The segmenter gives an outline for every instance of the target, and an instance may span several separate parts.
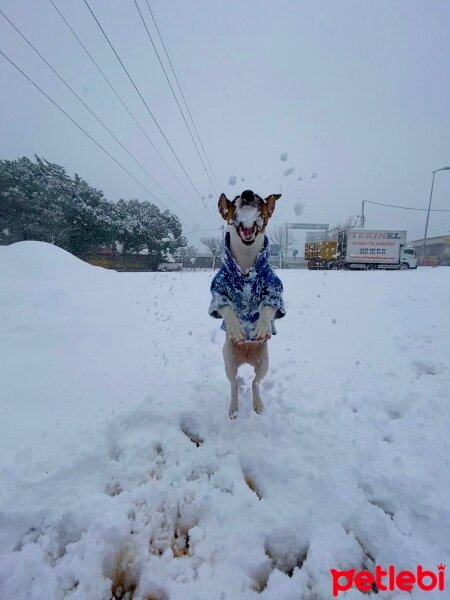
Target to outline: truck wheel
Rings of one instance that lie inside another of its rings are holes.
[[[377,266],[378,265],[372,264],[367,264],[366,266],[366,270],[370,271],[375,270],[376,270]]]
[[[404,262],[402,263],[400,263],[399,268],[401,270],[408,270],[409,268],[409,264]]]

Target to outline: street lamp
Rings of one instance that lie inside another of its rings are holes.
[[[432,172],[433,175],[432,179],[432,183],[428,208],[426,221],[425,230],[422,248],[422,252],[421,263],[423,267],[424,259],[425,249],[427,234],[428,225],[431,206],[432,196],[434,184],[434,181],[435,173],[440,172],[438,171],[450,170],[450,167],[443,167]]]

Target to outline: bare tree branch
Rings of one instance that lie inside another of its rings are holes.
[[[218,237],[207,237],[201,238],[201,242],[206,246],[211,253],[213,258],[213,270],[215,267],[216,257],[220,254],[222,246],[222,241],[221,237],[217,236]]]
[[[269,234],[269,239],[272,244],[279,245],[284,252],[286,249],[286,227],[283,225],[279,225],[271,227]],[[288,236],[287,249],[291,248],[296,242],[296,240],[291,231],[292,230],[288,230]]]
[[[339,232],[353,228],[357,227],[358,221],[358,217],[354,216],[348,216],[342,224],[338,224],[332,227],[328,231],[328,237],[332,240],[337,239]]]

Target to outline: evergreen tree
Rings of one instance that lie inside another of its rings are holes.
[[[103,246],[114,246],[118,242],[122,247],[123,253],[134,253],[147,250],[151,267],[157,269],[159,263],[170,260],[177,248],[186,246],[186,241],[182,234],[182,227],[177,217],[168,210],[162,212],[157,206],[146,201],[142,202],[136,199],[114,203],[108,201],[100,190],[92,187],[78,175],[69,178],[64,168],[36,156],[34,162],[25,157],[12,161],[0,161],[0,242],[7,243],[24,240],[37,240],[55,244],[79,256],[96,251]]]

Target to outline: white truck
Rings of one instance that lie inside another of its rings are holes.
[[[406,230],[380,230],[358,229],[349,229],[338,234],[336,261],[337,268],[346,269],[364,269],[368,270],[381,269],[417,269],[417,260],[414,248],[406,243]]]

